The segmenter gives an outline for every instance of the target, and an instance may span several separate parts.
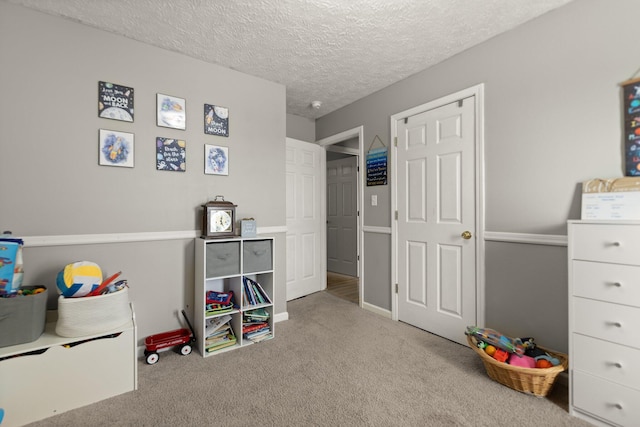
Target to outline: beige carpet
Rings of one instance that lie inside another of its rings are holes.
[[[489,379],[477,355],[470,349],[412,327],[369,312],[325,292],[321,292],[288,303],[289,320],[276,324],[276,338],[259,344],[213,356],[205,359],[195,352],[188,356],[166,351],[155,366],[139,363],[139,390],[43,420],[32,426],[405,426],[585,426],[589,425],[569,416],[565,408],[549,399],[539,398],[514,391]]]

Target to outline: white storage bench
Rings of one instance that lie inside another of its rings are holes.
[[[0,348],[0,406],[5,412],[2,427],[20,426],[130,391],[137,389],[136,329],[134,312],[132,307],[130,322],[117,329],[103,333],[81,337],[69,338],[59,336],[55,333],[56,321],[48,322],[41,337],[33,342]]]

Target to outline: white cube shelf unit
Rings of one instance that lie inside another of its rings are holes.
[[[255,238],[196,239],[195,270],[195,304],[194,309],[197,346],[201,355],[205,357],[255,343],[243,336],[243,318],[252,313],[267,314],[270,331],[267,337],[274,337],[273,305],[274,297],[274,238],[257,237]],[[231,318],[229,324],[236,338],[235,344],[211,351],[207,338],[207,325],[227,315]],[[207,308],[206,296],[209,291],[227,293],[232,290],[235,306],[231,311],[211,314]],[[251,303],[247,290],[244,284],[245,278],[258,283],[268,298],[265,302]]]

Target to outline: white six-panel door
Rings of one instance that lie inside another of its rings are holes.
[[[324,157],[326,153],[324,148],[315,144],[287,138],[286,143],[286,222],[287,226],[286,243],[286,275],[287,301],[326,289],[326,274],[324,240],[325,209],[324,204]]]
[[[357,181],[358,177],[357,166],[357,155],[327,162],[327,187],[326,191],[327,197],[327,271],[353,276],[358,276],[357,213]]]
[[[422,112],[397,122],[397,222],[396,240],[398,289],[397,302],[398,319],[457,342],[465,343],[464,327],[476,324],[475,165],[475,107],[474,96]]]

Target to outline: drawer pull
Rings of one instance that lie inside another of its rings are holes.
[[[619,282],[614,282],[612,285],[615,287],[621,288],[620,287],[623,285]]]
[[[623,408],[621,404],[617,403],[616,404],[612,405],[616,408],[621,410]]]
[[[613,326],[619,328],[623,327],[621,326],[623,325],[619,322],[607,322],[608,325]]]
[[[619,362],[615,362],[614,364],[613,362],[613,366],[617,367],[618,368],[622,368],[622,366]]]
[[[617,241],[613,242],[612,245],[616,247],[620,247],[621,245],[621,243]]]

